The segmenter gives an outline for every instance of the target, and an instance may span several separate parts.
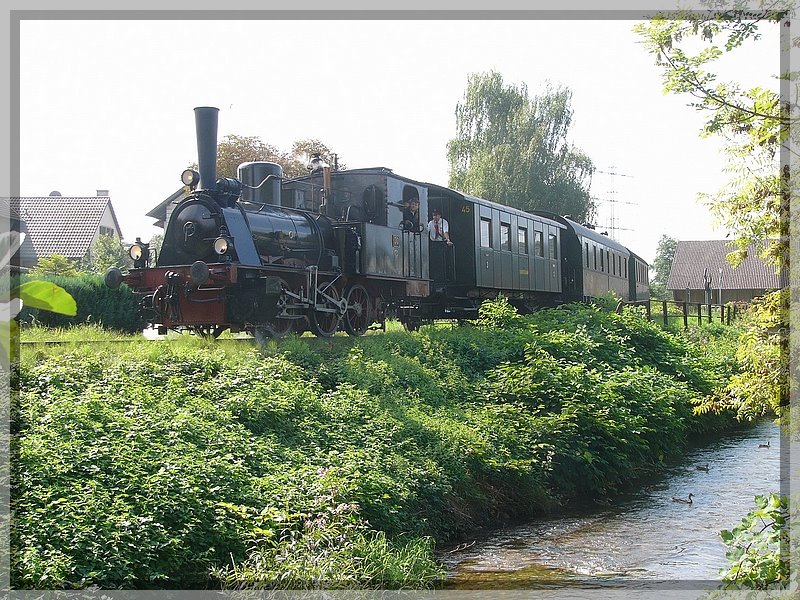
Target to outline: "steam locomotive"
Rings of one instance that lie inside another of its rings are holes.
[[[311,161],[308,175],[286,180],[279,165],[263,161],[240,164],[237,178],[216,178],[218,108],[195,108],[199,170],[186,169],[181,177],[187,193],[168,216],[162,248],[158,256],[139,240],[128,249],[135,265],[126,273],[111,267],[104,280],[112,289],[125,282],[140,298],[143,317],[163,334],[167,329],[188,330],[215,337],[226,330],[249,332],[257,337],[278,337],[308,330],[318,336],[329,337],[341,329],[357,337],[372,327],[384,327],[387,316],[397,317],[409,331],[436,319],[467,319],[476,317],[481,302],[502,292],[521,312],[601,296],[611,291],[629,302],[648,298],[648,264],[624,246],[568,218],[543,212],[525,212],[439,186],[402,177],[383,167],[336,171],[317,156]],[[418,198],[422,216],[438,209],[449,224],[453,246],[432,240],[424,222],[412,225],[403,215],[411,198]]]

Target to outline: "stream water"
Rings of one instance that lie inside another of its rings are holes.
[[[720,580],[720,570],[727,566],[724,547],[719,536],[721,529],[733,529],[754,506],[754,496],[780,490],[779,427],[766,421],[753,427],[691,447],[684,460],[667,468],[656,478],[641,482],[633,491],[615,498],[610,505],[567,514],[553,515],[519,526],[495,532],[466,549],[446,553],[441,557],[449,571],[447,589],[546,589],[556,587],[649,587],[655,582],[694,582],[706,587]],[[672,497],[686,498],[693,493],[693,504],[676,503]],[[768,442],[769,448],[758,447]],[[697,469],[707,465],[708,471]]]

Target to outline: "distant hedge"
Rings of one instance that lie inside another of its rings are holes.
[[[105,328],[131,333],[141,330],[145,324],[138,315],[138,300],[124,283],[120,288],[113,290],[104,285],[103,279],[100,275],[85,274],[77,277],[49,276],[35,279],[50,281],[64,288],[75,299],[77,306],[77,316],[70,317],[36,309],[24,307],[20,314],[20,323],[23,327],[34,323],[47,327],[66,327],[81,323],[97,324]],[[20,278],[19,283],[34,279],[24,275]]]

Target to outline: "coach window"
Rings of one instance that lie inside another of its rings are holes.
[[[549,258],[553,260],[558,260],[557,245],[557,236],[553,234],[549,234],[548,239],[549,246],[548,250],[549,254]]]
[[[518,230],[518,252],[521,254],[528,254],[528,233],[527,228],[520,227]]]
[[[502,250],[511,251],[511,227],[509,223],[500,223],[500,234],[501,238],[500,243],[500,249]]]
[[[585,263],[588,268],[589,265],[589,246],[588,242],[585,242]]]
[[[481,218],[480,224],[481,246],[485,248],[492,248],[491,231],[491,219]]]
[[[593,269],[597,271],[597,247],[594,243],[592,246],[593,252]]]
[[[601,247],[600,252],[600,270],[601,272],[605,272],[605,264],[604,259],[605,253],[603,249]]]
[[[542,232],[538,231],[534,231],[534,252],[536,256],[540,257],[544,257],[543,247],[543,243]]]
[[[606,261],[607,269],[609,273],[611,272],[611,268],[610,251],[608,250],[606,250]]]
[[[624,260],[624,270],[627,275],[628,272],[628,260],[626,257]]]

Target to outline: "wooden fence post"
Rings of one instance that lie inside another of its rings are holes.
[[[663,299],[662,303],[663,319],[663,323],[665,328],[668,328],[668,310],[667,301]]]
[[[698,326],[702,326],[702,305],[698,302],[697,307]]]
[[[683,304],[683,317],[684,329],[688,329],[688,299],[686,299]]]
[[[707,304],[707,317],[708,323],[711,323],[712,321],[712,306],[709,302],[709,304]]]

